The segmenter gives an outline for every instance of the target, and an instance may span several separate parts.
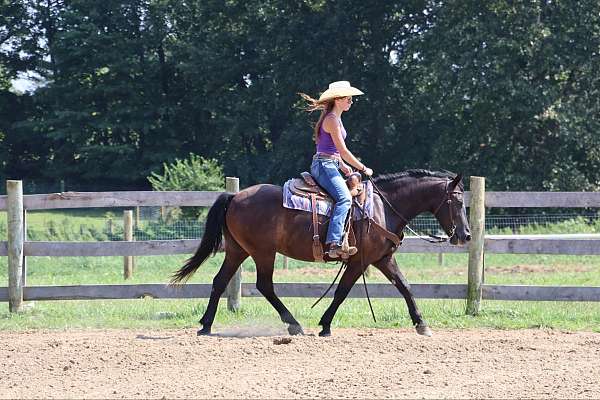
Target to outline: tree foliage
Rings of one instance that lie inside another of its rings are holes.
[[[350,149],[380,174],[413,167],[444,168],[487,177],[491,189],[597,190],[600,185],[599,87],[600,5],[595,1],[426,1],[382,2],[309,0],[293,2],[279,0],[215,1],[148,0],[0,1],[0,176],[40,182],[67,181],[67,188],[128,189],[148,187],[147,175],[191,153],[218,160],[227,175],[240,177],[243,186],[259,182],[280,183],[308,167],[314,148],[310,126],[317,118],[302,111],[297,91],[317,96],[332,81],[346,79],[366,92],[344,117]],[[35,92],[21,95],[11,93],[7,83],[25,71],[36,72],[41,84]]]
[[[188,159],[176,159],[171,164],[163,163],[163,169],[162,173],[153,172],[147,179],[151,184],[153,189],[159,191],[224,191],[224,177],[222,168],[216,160],[212,159],[205,159],[190,152]],[[170,216],[175,217],[181,215],[187,218],[195,218],[197,219],[206,214],[206,209],[195,207],[189,207],[185,208],[175,208],[170,211]]]
[[[216,160],[206,159],[191,153],[188,158],[182,160],[177,158],[173,163],[168,164],[164,162],[162,174],[154,172],[148,177],[153,189],[159,191],[217,191],[224,190],[224,176],[221,167]]]

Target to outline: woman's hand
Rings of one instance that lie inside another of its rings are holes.
[[[372,169],[365,166],[365,167],[362,172],[367,176],[370,177],[373,175],[373,171]]]
[[[349,176],[353,172],[351,168],[347,165],[344,163],[340,163],[340,169],[345,176]]]

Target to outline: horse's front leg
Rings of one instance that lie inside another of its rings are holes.
[[[409,283],[400,271],[393,255],[391,255],[373,264],[391,281],[391,282],[401,293],[405,298],[411,319],[416,329],[417,333],[426,336],[431,336],[432,334],[431,330],[423,319],[414,299]]]
[[[330,328],[331,322],[338,308],[345,299],[354,284],[361,274],[364,268],[357,264],[349,264],[342,276],[334,295],[334,299],[321,318],[319,323],[322,327],[322,330],[319,334],[319,336],[331,336],[331,330]]]

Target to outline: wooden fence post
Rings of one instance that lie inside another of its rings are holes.
[[[135,228],[138,229],[139,229],[140,223],[140,207],[138,206],[134,209],[136,210],[135,217]]]
[[[240,309],[241,301],[242,266],[241,265],[231,279],[226,289],[227,301],[227,308],[231,311],[237,312]],[[226,177],[226,184],[225,186],[226,192],[233,193],[239,192],[239,178],[231,177]]]
[[[133,241],[133,210],[124,210],[124,241]],[[124,256],[124,279],[128,279],[132,277],[133,273],[134,265],[134,256]]]
[[[25,287],[27,286],[27,259],[23,254],[22,275],[22,286]],[[27,211],[25,208],[23,211],[23,242],[24,244],[27,240]]]
[[[22,278],[23,268],[23,254],[24,244],[23,240],[24,236],[23,231],[23,200],[22,181],[7,180],[7,214],[8,236],[8,282],[9,312],[18,312],[22,311],[23,305],[23,282]]]
[[[109,217],[108,221],[107,221],[109,240],[112,240],[113,234],[114,236],[113,226],[113,222],[112,217]]]
[[[282,265],[283,269],[287,270],[289,267],[289,260],[287,256],[283,255],[282,256]]]
[[[470,203],[470,222],[471,240],[469,248],[468,275],[467,301],[466,314],[471,315],[475,315],[479,314],[482,295],[483,261],[485,233],[485,178],[473,176],[470,179],[471,198]]]

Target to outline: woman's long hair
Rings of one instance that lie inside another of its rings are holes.
[[[334,98],[326,101],[320,102],[317,100],[304,93],[297,93],[307,102],[307,106],[305,107],[305,111],[311,113],[317,110],[321,110],[320,116],[314,128],[313,138],[316,144],[318,143],[319,131],[324,119],[327,114],[331,112],[334,106]]]

